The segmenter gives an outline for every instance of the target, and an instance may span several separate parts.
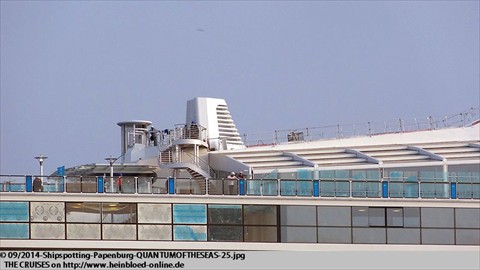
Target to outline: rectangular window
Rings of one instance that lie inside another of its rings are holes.
[[[280,211],[281,225],[308,226],[316,226],[316,206],[280,206]]]
[[[29,225],[26,223],[0,223],[0,239],[28,239],[29,237]]]
[[[403,212],[403,208],[388,208],[386,209],[387,213],[387,226],[390,227],[403,227],[404,225],[403,220],[404,222]]]
[[[66,203],[66,218],[67,222],[74,223],[101,223],[101,203]]]
[[[101,225],[99,224],[67,224],[67,239],[93,239],[91,240],[97,239],[101,239]]]
[[[385,227],[385,208],[370,207],[368,210],[368,217],[369,221],[368,222],[370,227]]]
[[[136,225],[114,224],[103,224],[103,239],[106,240],[136,240],[137,237],[136,232]]]
[[[244,241],[247,242],[277,242],[278,236],[277,227],[273,226],[245,226],[244,229]]]
[[[102,223],[137,223],[137,214],[136,210],[137,206],[133,203],[102,203]]]
[[[368,207],[352,207],[352,219],[353,227],[368,227],[369,225],[369,218]]]
[[[282,242],[299,243],[316,243],[317,241],[317,228],[315,227],[281,227],[281,238]]]
[[[265,205],[244,205],[244,223],[250,225],[277,225],[277,206]]]
[[[30,217],[32,222],[65,222],[65,206],[63,202],[31,202],[31,213]]]
[[[172,223],[171,212],[171,204],[138,204],[138,223]]]
[[[349,244],[353,241],[351,237],[352,233],[351,228],[331,227],[319,227],[318,230],[318,242],[321,243],[338,243]]]
[[[417,228],[421,227],[420,226],[420,208],[416,207],[405,207],[404,209],[403,207],[404,219],[404,227]]]
[[[209,225],[208,228],[208,241],[219,241],[238,242],[242,242],[243,240],[243,226],[223,226]]]
[[[242,224],[242,205],[221,205],[209,204],[208,207],[208,216],[209,224]]]
[[[351,227],[351,207],[325,206],[317,206],[318,220],[318,226],[337,227],[335,226],[346,227]]]
[[[138,239],[141,240],[160,240],[171,241],[172,239],[172,226],[170,225],[148,225],[144,224],[146,225],[138,225]]]
[[[0,221],[6,221],[23,222],[21,221],[27,222],[29,219],[29,206],[28,202],[0,202]]]
[[[422,228],[454,228],[454,212],[453,208],[421,208],[421,216]]]
[[[173,220],[175,224],[207,224],[207,209],[205,204],[173,204]]]
[[[189,225],[174,225],[174,241],[183,241],[181,240],[190,241],[206,241],[207,239],[207,226]]]

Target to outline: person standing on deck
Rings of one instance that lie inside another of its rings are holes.
[[[236,194],[235,190],[236,192],[235,186],[236,188],[238,178],[236,176],[234,172],[232,172],[228,175],[227,179],[229,179],[228,182],[228,191],[230,195],[232,195]]]
[[[120,176],[118,178],[118,183],[117,181],[118,187],[118,192],[122,193],[120,192],[122,192],[122,188],[123,180],[122,174],[120,174]]]

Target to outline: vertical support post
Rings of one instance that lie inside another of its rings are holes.
[[[313,180],[313,196],[315,197],[319,197],[319,180]]]
[[[239,179],[239,195],[245,195],[245,179],[241,178],[243,179]]]
[[[32,192],[33,188],[32,181],[32,176],[26,176],[26,192]]]
[[[174,179],[175,178],[171,177],[169,178],[168,179],[168,194],[175,194],[175,186]]]
[[[384,198],[388,198],[388,183],[387,181],[383,181],[382,184],[382,197]]]
[[[450,183],[451,187],[451,199],[457,199],[457,192],[456,183]]]
[[[100,176],[101,177],[97,177],[97,192],[100,193],[104,193],[104,178]]]

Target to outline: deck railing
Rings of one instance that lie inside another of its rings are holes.
[[[280,130],[276,130],[272,132],[261,132],[246,134],[242,135],[245,145],[250,146],[273,145],[286,142],[305,141],[311,141],[325,139],[333,139],[348,138],[362,136],[371,136],[390,133],[403,133],[416,131],[441,129],[445,128],[466,127],[478,122],[480,118],[480,108],[472,108],[461,113],[453,115],[441,117],[436,117],[430,116],[419,119],[399,119],[382,122],[368,122],[352,124],[345,124],[327,125],[323,126]]]
[[[425,179],[413,181],[409,178],[403,177],[376,179],[321,179],[317,180],[283,179],[241,179],[237,180],[221,179],[208,179],[137,177],[122,177],[121,185],[117,177],[71,176],[58,177],[42,176],[0,175],[0,193],[60,193],[111,194],[152,194],[185,195],[256,196],[312,197],[339,197],[362,198],[401,198],[446,199],[480,199],[480,179],[460,177],[450,174],[447,179],[443,178]],[[35,178],[43,179],[41,189],[32,185]]]

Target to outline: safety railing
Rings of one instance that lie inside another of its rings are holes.
[[[242,135],[245,145],[250,146],[273,145],[286,142],[306,141],[310,141],[326,139],[334,139],[347,138],[361,136],[371,136],[390,133],[401,133],[425,130],[433,130],[445,128],[466,127],[478,122],[480,118],[480,108],[470,108],[470,109],[454,115],[439,117],[429,116],[424,118],[404,119],[399,119],[382,122],[371,122],[352,124],[344,124],[328,125],[322,126],[281,130],[277,130],[270,132],[260,132]]]
[[[236,180],[222,179],[169,178],[117,176],[113,177],[105,176],[100,177],[88,176],[71,176],[57,177],[10,175],[0,175],[0,192],[66,193],[139,194],[204,195],[272,196],[299,197],[340,197],[363,198],[412,198],[435,199],[480,199],[480,180],[475,177],[467,178],[455,175],[444,178],[420,179],[404,177],[395,177],[379,179],[317,179],[240,179]],[[40,188],[37,181],[41,181]]]

